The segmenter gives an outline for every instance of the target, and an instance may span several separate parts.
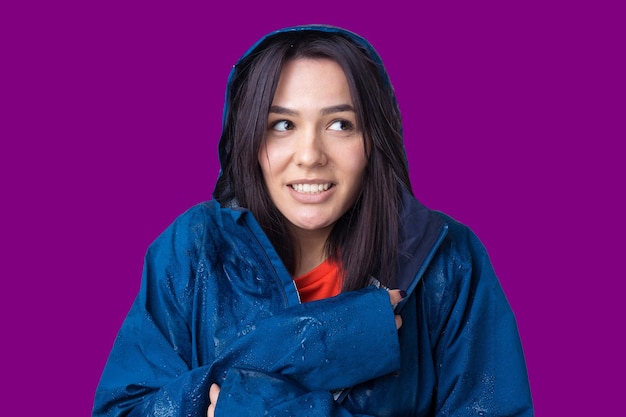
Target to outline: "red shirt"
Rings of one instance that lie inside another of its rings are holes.
[[[312,270],[294,279],[297,288],[302,302],[308,302],[322,299],[338,295],[341,291],[341,278],[339,272],[339,268],[337,264],[326,260]]]

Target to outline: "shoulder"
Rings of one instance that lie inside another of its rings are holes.
[[[146,251],[144,271],[148,279],[160,282],[162,287],[177,288],[183,293],[190,280],[195,280],[200,273],[209,273],[220,258],[234,250],[233,239],[243,240],[244,234],[236,219],[241,215],[238,209],[222,208],[216,201],[210,200],[192,206],[175,218],[157,237],[150,245]]]
[[[471,263],[488,255],[483,244],[479,238],[470,227],[456,220],[443,212],[433,211],[433,213],[443,220],[447,226],[447,233],[438,252],[439,257],[444,259],[447,263],[465,263],[469,262]]]
[[[423,301],[434,317],[447,316],[454,309],[458,309],[460,300],[470,303],[472,298],[479,292],[494,292],[499,293],[499,284],[487,252],[483,244],[470,227],[441,212],[433,212],[447,224],[447,233],[433,257],[422,280],[423,284]]]
[[[473,258],[486,255],[484,247],[474,232],[466,225],[456,220],[448,214],[427,207],[406,192],[403,196],[403,202],[401,216],[400,247],[401,251],[412,254],[413,257],[418,258],[430,259],[430,264],[442,263],[441,267],[448,265],[471,263]]]
[[[158,236],[153,245],[165,240],[169,240],[173,239],[178,240],[200,234],[204,234],[205,229],[211,225],[215,216],[214,201],[205,201],[191,207],[176,217],[164,231]]]
[[[238,210],[220,207],[219,203],[213,200],[209,200],[194,205],[176,217],[164,231],[153,241],[148,250],[150,253],[166,251],[179,252],[206,252],[207,245],[218,247],[224,236],[236,233],[236,219]]]
[[[214,222],[219,210],[219,205],[214,200],[209,200],[197,204],[189,208],[175,218],[169,227],[175,229],[183,229],[195,225],[208,225]]]

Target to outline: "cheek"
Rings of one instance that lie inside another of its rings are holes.
[[[350,163],[346,167],[346,171],[353,179],[356,183],[361,184],[365,175],[365,172],[367,167],[368,161],[364,151],[363,147],[361,147],[356,149],[350,153],[347,152],[343,154],[344,161],[348,161]],[[351,155],[351,157],[346,157],[347,155]]]
[[[282,182],[282,177],[286,170],[285,157],[280,147],[264,146],[260,150],[258,156],[258,161],[267,191],[271,193],[281,186]]]
[[[292,159],[292,149],[288,146],[283,146],[279,144],[268,144],[261,147],[258,154],[258,161],[265,176],[276,175],[283,173],[289,165]]]

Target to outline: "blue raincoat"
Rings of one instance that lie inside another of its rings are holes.
[[[209,386],[216,382],[221,388],[215,416],[533,416],[533,412],[524,358],[515,319],[482,244],[468,228],[441,213],[430,211],[407,192],[403,193],[398,286],[408,294],[394,312],[385,289],[372,286],[319,301],[301,304],[294,282],[253,215],[243,207],[221,207],[215,200],[199,204],[178,217],[152,244],[147,251],[140,290],[118,334],[97,388],[93,416],[206,416]],[[394,313],[402,316],[403,326],[396,331]],[[365,40],[347,32],[370,49]]]

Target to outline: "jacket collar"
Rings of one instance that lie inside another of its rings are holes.
[[[402,207],[400,229],[400,240],[397,270],[396,286],[410,294],[415,289],[425,270],[447,233],[448,226],[442,218],[419,202],[407,190],[403,190],[402,197]],[[398,306],[397,311],[402,308],[403,302]]]
[[[441,217],[418,201],[409,191],[402,189],[399,253],[398,255],[396,287],[405,291],[409,294],[413,292],[428,265],[447,233],[448,225]],[[216,201],[216,208],[220,211],[226,211],[235,223],[246,224],[256,236],[261,236],[259,243],[265,248],[266,252],[275,254],[271,244],[251,213],[247,209],[235,206],[221,209]],[[283,273],[279,276],[283,285],[289,289],[291,304],[298,295],[292,294],[293,284],[289,276]],[[271,259],[277,270],[282,272],[283,268],[277,266],[282,263],[277,255]],[[400,310],[403,303],[398,306]]]

